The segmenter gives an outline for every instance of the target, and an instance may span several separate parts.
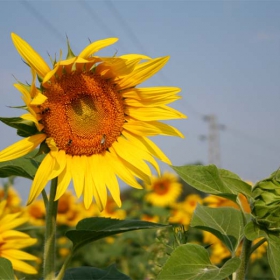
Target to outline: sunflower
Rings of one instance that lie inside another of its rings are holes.
[[[25,262],[26,260],[35,261],[38,259],[34,256],[21,250],[36,243],[38,239],[32,238],[27,234],[13,229],[27,222],[29,218],[18,217],[22,214],[20,212],[12,214],[5,214],[4,209],[6,205],[6,201],[2,201],[0,204],[0,256],[7,259],[11,261],[14,270],[29,274],[38,274],[35,268],[29,264]]]
[[[25,155],[41,144],[47,144],[49,150],[37,170],[30,192],[28,200],[28,205],[40,194],[49,180],[58,177],[58,182],[55,200],[59,199],[65,191],[72,179],[77,198],[83,194],[85,207],[89,208],[92,202],[93,196],[101,211],[106,206],[107,188],[119,207],[121,204],[118,177],[130,186],[137,188],[142,188],[136,178],[149,182],[151,174],[149,163],[159,172],[159,167],[155,157],[170,165],[170,161],[165,155],[148,137],[156,135],[183,136],[176,128],[158,121],[185,118],[183,114],[165,105],[181,98],[176,94],[181,90],[176,87],[157,87],[135,88],[160,70],[168,62],[169,57],[161,57],[153,59],[139,54],[129,54],[120,56],[104,57],[94,56],[97,51],[116,42],[118,38],[109,38],[91,43],[75,57],[68,41],[68,54],[65,60],[53,61],[51,68],[35,50],[25,41],[17,35],[12,33],[12,39],[17,50],[24,60],[31,67],[32,81],[30,86],[18,82],[15,86],[21,93],[28,112],[20,117],[25,120],[35,124],[37,131],[31,135],[3,150],[0,154],[0,161],[8,161]],[[36,75],[41,85],[38,89],[35,84]]]
[[[153,176],[150,184],[146,184],[146,188],[148,192],[145,197],[145,199],[153,205],[162,207],[167,206],[175,202],[181,193],[182,189],[182,184],[178,182],[178,177],[175,175],[169,172],[165,172],[162,176],[159,177]]]

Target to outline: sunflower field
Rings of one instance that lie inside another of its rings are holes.
[[[115,43],[118,38],[109,38],[91,43],[75,56],[67,38],[67,54],[64,60],[61,50],[59,57],[50,57],[51,67],[26,41],[13,32],[11,36],[15,47],[30,71],[30,81],[26,83],[17,81],[14,85],[21,94],[24,105],[13,108],[27,111],[19,117],[1,117],[0,121],[16,130],[21,140],[0,151],[0,176],[3,180],[0,192],[0,279],[16,279],[73,280],[84,279],[153,280],[193,279],[206,280],[275,279],[280,279],[280,170],[275,171],[267,178],[255,183],[245,181],[230,171],[211,165],[205,166],[201,164],[174,166],[165,154],[149,137],[159,135],[185,137],[178,129],[161,121],[187,118],[184,114],[167,105],[181,98],[178,87],[140,87],[140,85],[160,70],[169,60],[169,56],[153,58],[140,54],[128,54],[119,56],[103,57],[96,55],[98,51]],[[16,177],[23,177],[31,180],[27,206],[17,192]],[[161,173],[158,161],[166,163],[173,171]],[[125,188],[120,187],[120,180],[126,184]]]

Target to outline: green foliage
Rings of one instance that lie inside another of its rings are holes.
[[[211,264],[207,250],[201,246],[196,244],[186,244],[178,247],[174,250],[170,257],[167,261],[159,275],[158,274],[157,280],[168,280],[172,279],[177,280],[181,279],[182,280],[194,279],[198,280],[220,280],[224,279],[230,275],[237,270],[240,264],[240,258],[233,258],[229,260],[220,268],[216,266]]]
[[[40,155],[36,156],[38,152],[39,151],[32,151],[32,152],[22,157],[13,160],[2,162],[0,162],[0,177],[4,178],[12,176],[17,176],[26,178],[32,180],[34,179],[36,173],[40,163],[44,157],[44,155]]]
[[[194,227],[211,232],[213,234],[219,238],[227,247],[232,253],[234,253],[243,237],[243,227],[244,227],[242,215],[240,211],[230,207],[212,208],[204,206],[198,205],[195,211],[191,222],[191,226]]]
[[[75,280],[79,280],[83,279],[92,280],[99,280],[103,279],[114,280],[118,279],[119,280],[130,280],[131,278],[120,272],[116,269],[114,265],[112,265],[104,269],[101,269],[93,267],[85,267],[73,268],[66,270],[66,272],[63,278],[63,280],[70,280],[68,279]]]
[[[280,265],[279,267],[280,259],[280,232],[269,231],[264,227],[253,222],[251,222],[246,225],[245,231],[245,235],[247,239],[252,240],[262,237],[266,239],[268,243],[268,247],[267,251],[268,261],[272,271],[275,277],[278,279],[280,278]]]
[[[9,126],[17,129],[17,134],[22,137],[27,137],[36,134],[38,131],[34,123],[34,122],[29,121],[21,118],[20,117],[16,117],[8,118],[0,117],[0,121],[1,121],[7,125]]]
[[[186,166],[174,166],[172,167],[181,178],[190,185],[200,191],[210,194],[221,196],[236,201],[236,196],[241,193],[248,197],[251,197],[251,186],[245,182],[240,179],[237,175],[227,170],[222,169],[218,169],[215,165],[204,166],[198,165],[188,165]]]
[[[71,230],[66,232],[66,236],[73,242],[74,248],[75,250],[91,242],[120,233],[137,230],[144,229],[152,229],[165,227],[168,225],[153,223],[145,221],[137,220],[120,220],[108,218],[96,217],[91,218],[87,218],[80,221],[77,225],[75,230]]]
[[[8,259],[0,257],[0,280],[7,280],[7,279],[11,280],[15,279],[14,273],[11,262]]]

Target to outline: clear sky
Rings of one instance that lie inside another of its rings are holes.
[[[69,37],[74,52],[79,53],[89,42],[109,37],[119,37],[119,42],[103,51],[98,55],[112,55],[117,51],[118,56],[125,53],[143,53],[152,57],[170,55],[170,60],[163,70],[146,82],[144,86],[180,86],[183,99],[170,105],[188,115],[188,119],[168,122],[183,131],[185,139],[170,137],[154,137],[153,139],[172,160],[173,166],[199,162],[209,164],[207,140],[201,141],[201,135],[208,136],[208,124],[203,117],[207,115],[215,115],[219,124],[225,128],[219,131],[221,167],[233,171],[246,180],[256,181],[265,177],[278,168],[280,164],[280,132],[279,128],[280,108],[280,1],[274,1],[145,1],[12,1],[0,0],[0,33],[1,37],[0,52],[1,57],[0,72],[0,117],[19,116],[24,112],[6,107],[22,105],[20,94],[13,86],[14,80],[13,75],[22,82],[30,82],[30,73],[13,46],[10,36],[10,32],[15,32],[27,41],[48,61],[48,53],[52,56],[62,50],[64,55],[67,53],[65,35]],[[0,123],[0,150],[19,139],[16,134],[15,130]],[[169,170],[168,166],[161,164],[162,171]]]

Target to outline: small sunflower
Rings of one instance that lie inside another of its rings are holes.
[[[135,88],[160,70],[168,62],[169,57],[161,57],[153,59],[143,55],[135,54],[129,54],[116,57],[101,57],[94,55],[97,51],[116,42],[117,38],[110,38],[94,42],[90,44],[75,57],[68,43],[68,54],[65,60],[54,61],[51,69],[40,55],[25,41],[17,35],[12,33],[12,39],[17,50],[24,60],[31,67],[32,81],[30,86],[19,83],[14,85],[21,93],[28,112],[20,117],[26,121],[33,122],[38,131],[0,152],[0,161],[8,161],[25,155],[41,144],[46,143],[49,151],[38,168],[29,194],[28,205],[41,193],[49,180],[58,177],[58,184],[55,200],[59,199],[65,191],[72,179],[77,198],[83,194],[85,207],[89,208],[94,198],[101,211],[106,206],[108,188],[117,205],[121,205],[119,185],[116,176],[132,187],[142,188],[136,178],[149,182],[151,174],[149,163],[159,172],[159,167],[154,157],[171,164],[168,158],[148,137],[156,135],[183,136],[176,128],[158,121],[163,120],[186,118],[183,114],[165,105],[181,98],[176,94],[181,90],[176,87],[159,87]],[[35,83],[36,75],[40,83],[40,88],[36,87]]]
[[[146,184],[146,189],[149,191],[145,197],[145,199],[153,205],[162,207],[167,206],[175,202],[181,193],[182,189],[182,184],[178,182],[178,177],[175,175],[169,172],[165,172],[161,177],[157,177],[153,176],[151,180],[151,184]]]
[[[5,214],[4,209],[6,205],[6,201],[2,201],[0,204],[0,256],[7,259],[11,261],[14,270],[29,274],[37,274],[36,269],[24,261],[36,261],[37,257],[34,256],[21,250],[36,243],[38,239],[32,238],[27,234],[13,229],[27,222],[29,218],[18,217],[22,214],[20,212],[12,214]]]

